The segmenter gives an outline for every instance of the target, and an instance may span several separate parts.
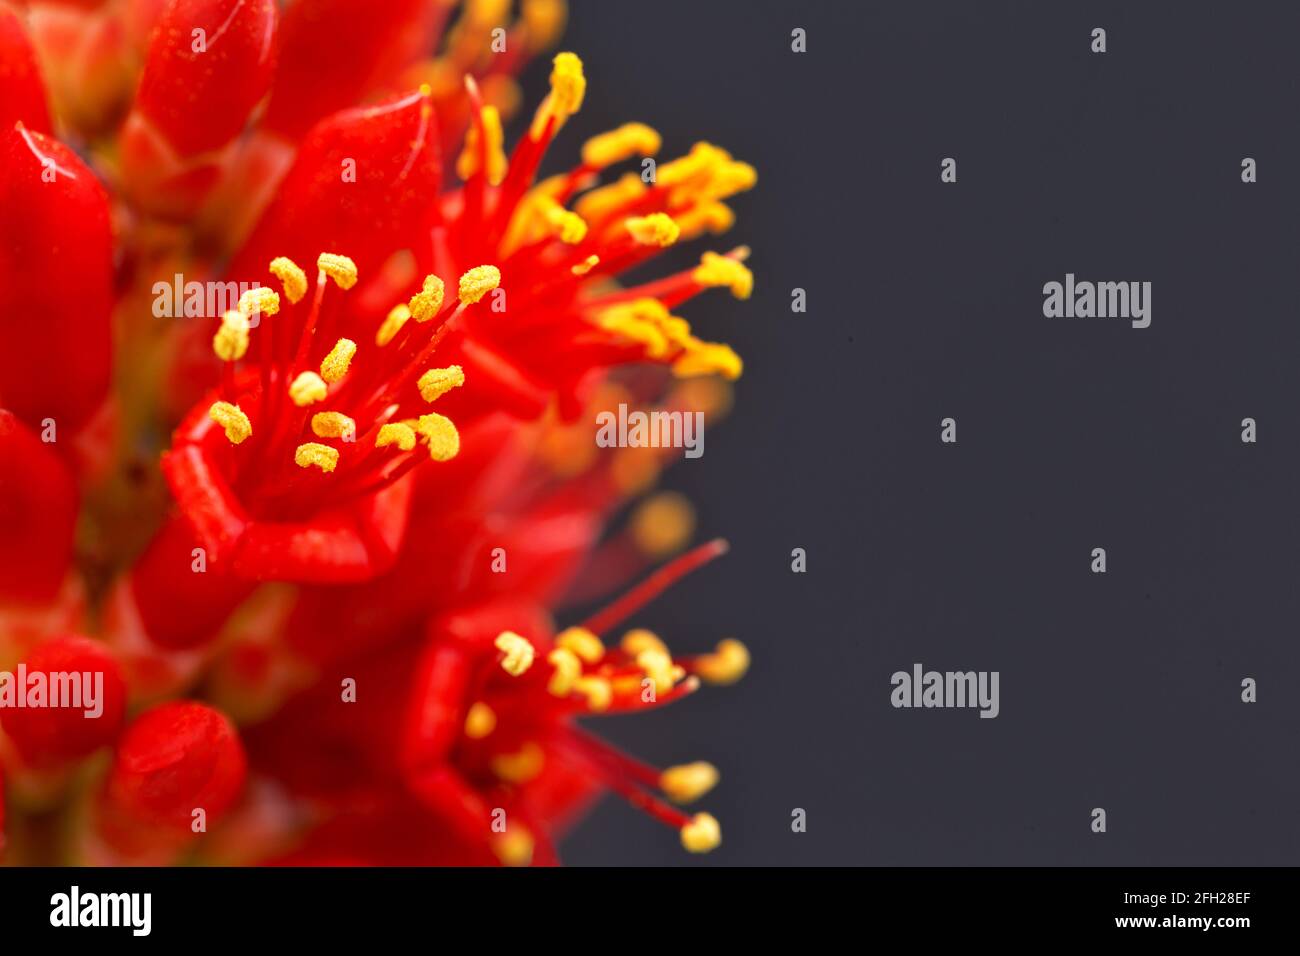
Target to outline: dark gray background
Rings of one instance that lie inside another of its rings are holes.
[[[711,759],[724,781],[701,805],[720,816],[726,842],[706,859],[685,855],[673,833],[608,797],[563,845],[570,864],[1295,864],[1300,857],[1296,620],[1300,409],[1295,397],[1298,110],[1295,3],[631,2],[576,0],[565,46],[584,56],[591,89],[557,153],[594,131],[634,118],[663,130],[667,157],[706,137],[759,167],[759,188],[736,202],[738,226],[716,246],[752,244],[757,293],[745,304],[715,292],[683,310],[704,336],[731,341],[748,361],[735,412],[668,480],[699,503],[702,536],[727,535],[734,553],[678,588],[638,618],[684,651],[704,650],[726,633],[744,638],[755,655],[750,677],[653,715],[595,721],[596,731],[658,764]],[[889,675],[918,661],[930,668],[1001,671],[1001,714],[891,709]],[[1043,318],[1041,286],[1070,272],[1091,280],[1151,280],[1154,322],[1144,331],[1117,320]],[[940,445],[939,421],[957,418],[959,444]],[[1258,419],[1259,444],[1239,442],[1241,418]],[[1109,573],[1089,573],[1091,548],[1107,548]],[[939,161],[957,158],[959,183],[940,184]],[[1109,53],[1089,53],[1092,27],[1107,28]],[[790,314],[792,287],[808,289],[808,314]],[[1259,703],[1240,703],[1242,677],[1259,680]],[[1259,183],[1241,184],[1242,157],[1258,159]],[[1109,832],[1090,833],[1090,809],[1107,808]],[[532,100],[545,88],[546,63],[527,74]],[[808,549],[808,573],[791,573],[790,550]],[[792,27],[808,30],[808,53],[790,52]],[[790,832],[793,807],[807,809],[807,833]],[[698,243],[658,267],[690,265]]]

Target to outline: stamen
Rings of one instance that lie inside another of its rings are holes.
[[[407,305],[399,304],[390,311],[377,332],[375,340],[377,346],[383,347],[390,343],[395,336],[412,316],[411,310]]]
[[[644,501],[634,512],[629,524],[629,532],[638,550],[647,555],[660,558],[676,552],[690,540],[695,528],[695,517],[693,509],[685,496],[670,492],[662,492]]]
[[[556,637],[555,642],[559,647],[572,651],[575,655],[587,664],[595,664],[600,662],[604,655],[605,651],[604,645],[598,637],[590,631],[580,627],[569,627]]]
[[[738,640],[729,638],[719,642],[714,653],[698,657],[691,664],[691,670],[703,680],[711,684],[720,685],[732,684],[740,680],[748,670],[751,660],[749,652],[745,645]]]
[[[249,333],[250,325],[248,317],[241,312],[232,310],[223,314],[220,327],[213,339],[213,348],[216,355],[224,362],[232,362],[242,359],[246,354],[249,344]]]
[[[547,224],[561,242],[572,245],[580,243],[587,235],[588,225],[578,214],[566,209],[553,199],[545,199],[538,202]]]
[[[719,780],[719,771],[711,764],[702,760],[688,764],[670,767],[663,771],[658,781],[660,789],[675,803],[690,803],[700,798],[714,788]]]
[[[260,313],[269,316],[274,315],[279,312],[280,300],[279,295],[274,290],[264,287],[259,287],[245,291],[241,296],[238,305],[238,311],[248,316]]]
[[[544,768],[545,759],[543,750],[534,742],[526,742],[518,753],[498,754],[491,758],[490,765],[493,772],[498,778],[509,783],[518,784],[526,783],[538,777]]]
[[[477,740],[488,737],[495,729],[497,722],[496,714],[491,707],[482,701],[478,701],[471,705],[467,712],[464,727],[465,736]]]
[[[470,180],[480,169],[480,151],[485,152],[487,159],[487,181],[494,186],[500,185],[509,167],[503,148],[504,139],[500,114],[496,106],[484,105],[479,112],[479,122],[469,127],[463,149],[457,161],[457,173],[462,180]],[[480,143],[480,126],[482,130],[483,143]]]
[[[355,342],[346,338],[340,338],[328,355],[323,359],[320,368],[320,374],[323,381],[331,384],[340,381],[346,374],[357,349]]]
[[[620,649],[629,656],[635,658],[647,651],[657,652],[666,656],[670,656],[668,647],[657,635],[646,629],[638,628],[627,631],[620,642]]]
[[[574,686],[575,690],[586,698],[588,709],[597,712],[607,710],[611,705],[613,698],[613,691],[610,681],[602,676],[586,675],[577,679]]]
[[[576,276],[583,276],[590,272],[600,261],[599,256],[593,254],[588,256],[583,262],[574,265],[571,269],[571,273]]]
[[[249,418],[237,405],[222,401],[217,401],[209,408],[209,417],[217,424],[223,427],[227,439],[233,444],[238,445],[252,435],[252,427]]]
[[[501,279],[500,273],[496,266],[488,265],[482,265],[469,270],[460,277],[458,289],[458,296],[460,303],[464,306],[477,303],[489,292],[499,287]]]
[[[442,462],[455,458],[459,451],[459,434],[451,420],[437,413],[429,413],[419,417],[414,430],[426,439],[431,459]]]
[[[427,322],[435,317],[441,308],[444,297],[444,283],[440,278],[434,275],[428,275],[424,280],[421,292],[412,297],[408,306],[410,315],[419,323]]]
[[[337,465],[339,454],[337,449],[320,443],[310,442],[298,446],[295,452],[295,463],[300,467],[304,468],[315,466],[325,473],[330,473],[334,471]]]
[[[311,420],[311,426],[313,433],[320,437],[339,438],[355,440],[356,426],[353,419],[339,412],[329,411],[315,414]]]
[[[416,445],[416,433],[408,424],[398,422],[386,424],[380,427],[375,444],[378,449],[395,443],[401,451],[411,451]]]
[[[462,367],[454,365],[446,368],[432,369],[427,371],[419,378],[417,385],[423,399],[430,404],[451,390],[464,384],[465,378]]]
[[[528,866],[531,862],[535,848],[535,841],[530,832],[518,823],[511,823],[505,833],[494,834],[492,844],[493,851],[504,865],[515,867]]]
[[[674,670],[671,656],[664,650],[656,648],[647,648],[636,655],[636,664],[654,684],[656,696],[664,694],[672,690],[674,683]]]
[[[680,228],[667,214],[660,212],[643,217],[631,217],[625,220],[625,225],[628,231],[637,242],[643,245],[654,245],[665,247],[672,245],[680,235]]]
[[[661,137],[653,128],[641,123],[629,123],[591,138],[582,147],[582,161],[585,166],[602,169],[623,161],[635,155],[648,156],[656,154],[661,146]]]
[[[315,402],[324,400],[327,395],[327,387],[323,379],[314,372],[307,371],[299,374],[291,384],[289,388],[289,393],[292,401],[299,407],[305,407]]]
[[[644,581],[580,625],[594,634],[602,634],[648,603],[681,578],[727,552],[729,547],[725,539],[715,539],[697,547],[657,570]]]
[[[307,278],[303,270],[287,257],[276,257],[269,265],[269,271],[281,281],[286,296],[291,304],[297,304],[305,295],[308,288]]]
[[[689,823],[680,830],[681,840],[683,847],[693,853],[702,853],[711,851],[721,844],[721,834],[719,822],[712,815],[705,813],[700,813],[692,817]]]
[[[729,380],[735,380],[743,373],[743,363],[739,356],[727,345],[720,343],[711,343],[694,340],[688,347],[687,352],[675,361],[671,368],[674,375],[685,378],[694,376],[718,374]]]
[[[322,253],[318,256],[317,265],[319,270],[332,278],[340,289],[345,290],[351,289],[356,283],[358,279],[358,271],[355,262],[346,256],[330,253]]]
[[[535,650],[532,644],[525,638],[511,631],[504,631],[494,640],[494,646],[505,655],[501,663],[502,669],[512,676],[520,676],[531,667],[535,656]]]
[[[736,259],[711,252],[705,252],[701,259],[701,264],[692,272],[692,278],[701,285],[708,287],[727,287],[737,299],[748,299],[752,293],[753,283],[753,273],[741,262]]]
[[[557,697],[567,697],[582,673],[582,663],[574,652],[565,648],[557,647],[548,654],[547,661],[554,668],[554,672],[547,686],[548,692]]]

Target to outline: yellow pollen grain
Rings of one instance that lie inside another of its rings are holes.
[[[563,243],[572,245],[582,242],[588,231],[588,225],[578,214],[566,209],[554,200],[546,199],[542,208],[545,219],[553,234]]]
[[[416,433],[408,424],[398,422],[385,424],[379,430],[375,444],[377,448],[381,448],[396,444],[401,451],[411,451],[416,445]]]
[[[511,631],[504,631],[494,640],[494,646],[505,655],[501,663],[502,669],[512,676],[518,677],[525,673],[532,665],[535,657],[535,650],[532,644],[525,638]]]
[[[311,426],[313,433],[319,437],[340,438],[351,436],[355,440],[356,428],[354,420],[348,416],[338,412],[328,411],[314,414],[311,420]]]
[[[678,225],[666,214],[661,212],[642,217],[629,217],[624,223],[628,231],[639,244],[666,247],[675,243],[680,233]]]
[[[680,550],[693,536],[695,525],[695,516],[693,508],[685,496],[674,492],[663,492],[649,498],[640,505],[633,514],[629,526],[630,534],[638,550],[650,557],[659,558]]]
[[[748,650],[744,644],[736,639],[728,638],[718,643],[714,653],[702,656],[695,661],[692,671],[709,684],[722,685],[734,683],[742,678],[749,668],[751,658]]]
[[[659,780],[660,789],[675,803],[690,803],[700,798],[714,788],[719,780],[719,771],[711,764],[702,760],[690,763],[667,768],[661,774]]]
[[[287,257],[277,257],[269,263],[269,271],[280,280],[286,296],[291,304],[297,304],[305,295],[308,288],[307,278],[303,270]]]
[[[713,234],[719,234],[727,231],[734,225],[735,214],[725,203],[712,201],[698,204],[679,214],[677,220],[682,232],[682,238],[694,238],[707,231]]]
[[[490,762],[493,773],[500,779],[510,783],[523,784],[535,779],[543,771],[545,760],[543,751],[536,743],[528,742],[516,753],[499,754],[493,757]]]
[[[209,416],[211,420],[222,427],[228,440],[233,444],[238,445],[251,436],[252,432],[251,422],[245,413],[236,405],[222,401],[217,401],[209,408]]]
[[[411,317],[411,311],[407,305],[399,304],[389,312],[376,334],[375,341],[377,346],[383,347],[390,343],[403,326]]]
[[[410,316],[414,318],[417,323],[427,322],[435,317],[441,309],[444,298],[444,283],[440,278],[434,275],[427,275],[422,284],[422,291],[414,295],[411,299],[408,306]]]
[[[299,445],[295,451],[295,462],[299,467],[306,468],[315,466],[325,473],[330,473],[334,471],[337,465],[339,454],[337,449],[320,443],[310,442]]]
[[[489,292],[500,286],[501,276],[497,267],[490,265],[482,265],[469,270],[460,277],[458,288],[458,297],[461,304],[466,305],[477,303]]]
[[[460,366],[455,365],[448,367],[427,370],[418,380],[417,385],[421,395],[424,400],[431,403],[453,389],[462,386],[465,380],[464,372]]]
[[[727,287],[737,299],[748,299],[752,293],[753,283],[753,273],[742,263],[735,259],[710,252],[704,252],[700,264],[692,273],[692,279],[704,287]]]
[[[552,650],[547,657],[547,662],[555,669],[547,685],[548,692],[557,697],[566,697],[572,691],[577,680],[582,675],[582,663],[574,652],[565,648],[560,647]]]
[[[628,173],[613,182],[592,190],[579,197],[574,208],[587,222],[594,223],[603,221],[634,202],[646,193],[647,187],[635,173]]]
[[[220,327],[213,339],[213,348],[216,355],[223,361],[230,362],[242,359],[246,353],[249,345],[249,335],[250,325],[248,317],[239,311],[228,311],[222,315]]]
[[[307,371],[299,374],[289,386],[290,397],[296,406],[305,407],[315,402],[324,400],[327,395],[327,387],[323,379],[314,372]]]
[[[671,657],[663,651],[653,648],[649,648],[640,652],[636,657],[637,665],[654,684],[656,694],[663,694],[671,691],[674,685],[673,664]]]
[[[493,852],[504,865],[514,867],[524,867],[531,863],[535,848],[535,841],[530,832],[517,823],[513,823],[508,827],[507,832],[493,835],[492,844]]]
[[[570,651],[587,664],[595,664],[601,661],[605,652],[605,648],[599,637],[586,628],[576,627],[569,627],[556,636],[556,644],[560,647]]]
[[[472,704],[467,712],[464,724],[464,732],[467,737],[477,740],[482,739],[490,735],[495,729],[497,722],[496,714],[491,707],[481,700]]]
[[[613,690],[609,680],[603,677],[587,675],[579,678],[575,683],[575,690],[586,698],[588,708],[592,711],[598,712],[607,710],[611,705],[613,697]]]
[[[584,261],[575,265],[571,268],[572,275],[581,276],[588,274],[600,261],[599,256],[593,254],[588,256]]]
[[[238,305],[238,311],[249,317],[258,313],[270,316],[279,312],[280,300],[279,295],[274,290],[264,287],[259,287],[245,291],[241,296]]]
[[[657,635],[647,629],[632,629],[627,631],[620,642],[620,649],[626,654],[634,658],[646,650],[654,650],[671,657],[667,646]]]
[[[419,417],[415,429],[426,441],[431,459],[441,462],[450,460],[458,455],[460,443],[458,431],[451,420],[437,413],[430,413]]]
[[[351,289],[356,283],[358,279],[358,271],[355,262],[349,257],[332,253],[322,253],[318,256],[317,268],[334,280],[339,288],[345,290]]]
[[[738,379],[743,371],[743,361],[728,345],[696,341],[689,346],[685,354],[681,355],[673,364],[671,369],[674,375],[685,378],[703,375],[717,374],[728,380]]]
[[[484,105],[479,114],[486,147],[487,161],[487,181],[494,186],[500,185],[506,175],[508,163],[503,147],[504,138],[500,114],[496,106]],[[468,180],[479,171],[480,147],[479,124],[472,124],[468,130],[463,148],[457,160],[457,173],[462,180]]]
[[[700,813],[693,816],[689,823],[681,828],[680,835],[683,847],[688,851],[694,853],[705,853],[714,849],[721,844],[721,835],[720,824],[712,815],[705,813]]]
[[[581,59],[573,52],[561,52],[554,57],[552,71],[549,78],[553,108],[561,119],[573,114],[581,108],[586,90],[586,80]]]
[[[351,362],[357,351],[356,342],[346,338],[340,338],[335,345],[322,361],[320,367],[320,376],[324,382],[332,384],[341,380],[347,373]]]
[[[646,156],[654,155],[661,148],[661,136],[653,128],[641,123],[628,123],[613,130],[592,137],[583,145],[581,155],[584,165],[602,169],[625,160],[635,155]]]

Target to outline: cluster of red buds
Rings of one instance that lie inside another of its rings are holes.
[[[679,655],[632,619],[671,583],[725,552],[722,540],[688,548],[694,522],[688,503],[653,486],[675,453],[666,447],[598,447],[594,419],[621,404],[714,418],[725,413],[742,362],[728,346],[698,338],[676,309],[711,287],[750,296],[746,248],[707,253],[689,270],[630,287],[617,279],[669,246],[731,227],[730,197],[754,185],[755,170],[708,142],[658,164],[659,133],[633,122],[587,140],[569,171],[539,179],[540,164],[587,93],[583,64],[572,52],[553,56],[549,91],[508,152],[503,122],[520,108],[519,67],[556,44],[567,14],[562,0],[289,0],[0,0],[0,730],[0,850],[6,863],[552,864],[557,838],[599,793],[612,791],[677,830],[687,851],[710,851],[722,838],[712,815],[679,810],[715,785],[718,771],[704,761],[657,769],[625,755],[577,725],[583,715],[648,710],[745,673],[749,653],[731,638],[698,655]],[[161,319],[154,299],[182,275],[197,304]],[[604,605],[584,621],[558,626],[556,609]]]

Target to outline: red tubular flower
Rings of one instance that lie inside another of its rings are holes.
[[[135,204],[157,215],[184,218],[193,212],[214,184],[221,170],[222,151],[245,127],[252,109],[265,95],[274,74],[274,52],[277,8],[273,0],[176,0],[165,8],[152,37],[134,107],[119,136],[123,182]]]
[[[36,674],[43,675],[50,695],[68,674],[82,685],[76,706],[55,706],[51,696],[49,706],[0,709],[0,724],[28,767],[40,769],[54,767],[86,756],[115,739],[121,727],[126,705],[126,688],[116,660],[102,643],[74,635],[64,635],[47,640],[23,661],[28,681]],[[87,692],[95,697],[93,704],[86,696]]]
[[[0,401],[30,425],[40,428],[45,419],[52,419],[63,437],[61,448],[104,402],[110,374],[111,242],[106,194],[94,174],[71,150],[54,140],[19,125],[0,133],[0,326],[6,345],[0,352]]]
[[[18,121],[28,128],[46,134],[50,133],[50,123],[45,94],[35,56],[18,16],[9,8],[0,7],[0,130],[8,130]]]
[[[54,452],[52,446],[41,441],[10,412],[0,408],[0,528],[4,529],[0,537],[0,602],[15,602],[27,605],[53,601],[67,577],[71,567],[78,495],[67,465]]]

